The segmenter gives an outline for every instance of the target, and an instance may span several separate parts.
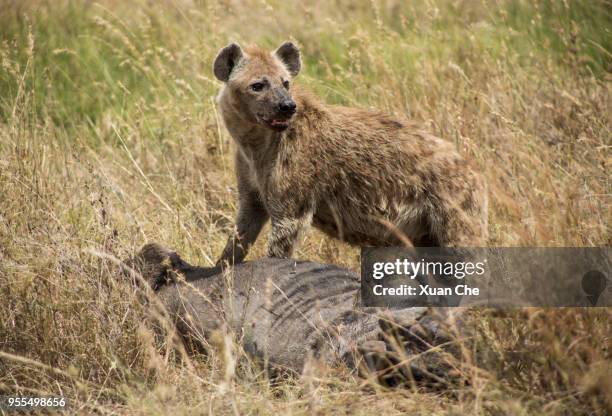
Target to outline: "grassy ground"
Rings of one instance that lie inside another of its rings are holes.
[[[272,384],[239,352],[236,369],[220,353],[185,358],[172,340],[156,340],[152,334],[150,313],[138,303],[133,289],[114,275],[112,258],[125,258],[149,240],[173,247],[194,264],[210,265],[223,247],[235,210],[231,144],[213,104],[218,85],[210,72],[215,52],[231,40],[274,48],[287,38],[301,45],[306,67],[298,79],[329,101],[408,114],[476,160],[490,183],[490,246],[587,246],[611,244],[610,219],[612,20],[610,0],[533,2],[521,0],[310,1],[306,2],[238,0],[214,1],[22,1],[0,0],[0,370],[0,392],[61,394],[71,400],[74,413],[127,414],[343,414],[430,414],[597,415],[612,411],[611,318],[610,310],[525,310],[499,316],[483,310],[472,314],[476,336],[464,345],[462,370],[470,385],[441,393],[412,388],[385,391],[338,369],[313,371],[307,376]],[[296,256],[358,268],[358,252],[313,232],[307,234]],[[262,256],[263,237],[250,257]]]

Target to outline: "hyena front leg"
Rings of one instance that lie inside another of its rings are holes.
[[[313,215],[312,209],[308,209],[297,215],[276,215],[272,214],[271,221],[272,226],[267,245],[267,254],[269,257],[288,258],[292,256],[294,248],[300,234],[311,224]]]
[[[237,264],[242,262],[248,253],[251,246],[257,238],[261,230],[269,218],[269,216],[256,191],[243,192],[240,196],[239,207],[236,222],[236,230],[229,238],[217,265],[221,265],[225,262],[232,264]]]

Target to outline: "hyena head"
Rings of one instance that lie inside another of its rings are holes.
[[[231,104],[240,114],[244,118],[253,123],[260,124],[275,131],[282,131],[288,128],[292,118],[297,110],[297,106],[291,94],[291,81],[298,74],[301,67],[300,53],[298,48],[291,42],[286,42],[275,51],[270,53],[257,48],[250,48],[243,51],[238,44],[233,43],[221,49],[214,61],[213,70],[216,77],[225,83],[224,99],[229,99]]]

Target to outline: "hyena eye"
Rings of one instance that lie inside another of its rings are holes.
[[[256,82],[252,84],[251,84],[250,88],[254,91],[258,92],[263,90],[264,86],[265,85],[261,82]]]
[[[289,89],[289,85],[290,85],[288,80],[284,80],[283,83],[283,87],[288,90]]]

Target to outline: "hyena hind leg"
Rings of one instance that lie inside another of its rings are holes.
[[[432,210],[430,214],[427,218],[427,227],[429,231],[420,238],[414,241],[415,246],[430,247],[482,247],[486,245],[488,234],[488,226],[486,206],[486,202],[482,202],[475,206],[473,205],[467,209],[453,205],[444,210],[438,209]]]

